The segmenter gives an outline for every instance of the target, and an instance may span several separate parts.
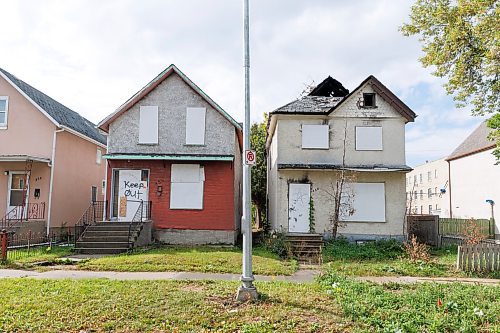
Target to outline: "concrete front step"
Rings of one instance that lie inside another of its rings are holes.
[[[127,233],[129,229],[129,225],[93,225],[87,227],[86,231],[127,231]],[[131,226],[130,228],[131,230],[135,230],[136,226]]]
[[[113,236],[93,237],[85,236],[80,238],[78,242],[129,242],[129,238],[128,236]],[[135,238],[131,237],[130,238],[132,240]]]
[[[115,231],[103,230],[99,231],[91,230],[86,230],[83,236],[84,237],[105,237],[112,236],[123,237],[127,237],[129,236],[129,232],[128,230],[122,231]],[[136,233],[136,231],[135,230],[131,230],[130,234],[132,235]]]
[[[129,243],[128,241],[118,242],[109,242],[97,241],[93,242],[85,241],[78,241],[76,245],[76,247],[81,248],[127,248],[129,247]]]
[[[76,253],[81,254],[118,254],[127,252],[130,249],[126,248],[86,248],[76,247],[75,249]]]

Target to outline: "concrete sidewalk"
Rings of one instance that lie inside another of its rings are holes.
[[[52,270],[41,272],[22,270],[4,269],[0,269],[0,279],[5,278],[25,278],[48,279],[100,279],[123,280],[212,280],[237,281],[241,278],[239,274],[216,273],[180,272],[125,272],[103,271],[65,270]],[[500,286],[500,279],[464,278],[454,278],[442,277],[432,278],[428,277],[394,276],[366,276],[353,278],[359,281],[382,284],[389,283],[399,283],[406,284],[432,282],[439,283],[451,283],[456,282],[472,284],[479,284],[496,286]],[[290,276],[271,276],[255,275],[256,281],[281,281],[299,283],[311,283],[320,274],[320,270],[302,269]]]
[[[102,271],[64,270],[51,270],[43,272],[7,269],[0,269],[0,278],[25,278],[48,279],[99,279],[124,280],[212,280],[239,281],[241,274],[214,273],[180,272],[124,272]],[[290,276],[271,276],[255,275],[256,281],[280,281],[300,283],[308,283],[313,282],[316,277],[321,272],[316,270],[300,270]]]
[[[500,279],[469,278],[447,277],[423,277],[401,276],[367,276],[363,277],[355,277],[356,280],[366,282],[379,283],[377,284],[393,283],[408,284],[432,282],[437,283],[452,283],[457,282],[469,284],[480,284],[485,285],[500,286]]]

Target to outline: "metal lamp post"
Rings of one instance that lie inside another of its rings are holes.
[[[242,160],[246,162],[243,165],[243,211],[241,223],[241,227],[243,238],[243,266],[241,280],[241,285],[238,289],[236,297],[238,301],[249,301],[256,300],[258,296],[257,290],[253,284],[254,278],[252,271],[252,239],[251,216],[251,170],[246,160],[246,155]],[[244,52],[245,56],[244,60],[245,76],[245,117],[243,133],[244,138],[243,143],[243,150],[245,155],[250,149],[250,80],[249,37],[249,0],[244,0]]]

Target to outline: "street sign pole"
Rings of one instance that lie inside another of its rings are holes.
[[[251,172],[250,165],[246,163],[247,156],[244,156],[243,173],[243,212],[241,222],[241,227],[243,238],[243,262],[242,275],[240,279],[242,283],[238,289],[237,296],[237,301],[252,301],[258,298],[257,290],[253,284],[254,278],[252,270],[252,239],[251,216]],[[249,0],[244,0],[244,50],[245,56],[244,60],[245,76],[245,117],[243,133],[244,138],[243,143],[243,151],[245,155],[250,149],[250,77],[249,40]]]

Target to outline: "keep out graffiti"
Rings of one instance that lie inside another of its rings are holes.
[[[145,181],[135,182],[127,181],[123,181],[123,187],[124,191],[123,194],[126,198],[131,200],[135,199],[138,200],[142,199],[147,190],[147,182]]]

